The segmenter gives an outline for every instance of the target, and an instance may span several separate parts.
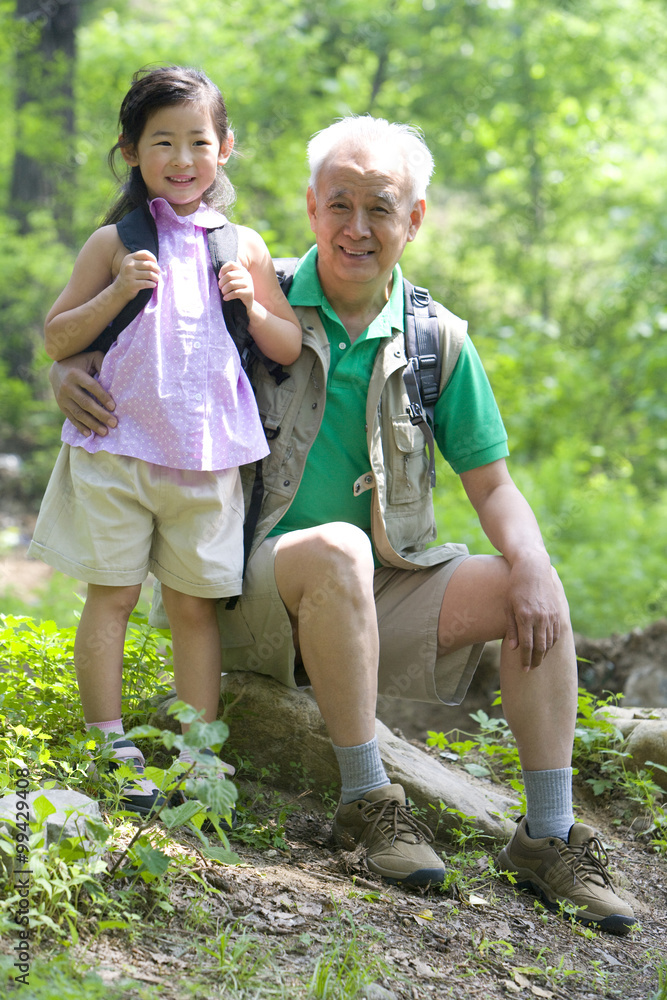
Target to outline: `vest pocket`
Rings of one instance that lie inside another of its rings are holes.
[[[392,417],[393,442],[395,446],[391,458],[390,470],[391,478],[388,484],[388,495],[390,503],[395,504],[409,503],[419,500],[429,493],[430,486],[428,476],[428,457],[426,452],[424,436],[419,428],[412,425],[406,413]]]
[[[258,363],[255,367],[256,373],[252,380],[255,389],[257,404],[262,422],[269,441],[280,427],[291,402],[294,398],[295,388],[291,379],[287,379],[278,386],[272,376]]]

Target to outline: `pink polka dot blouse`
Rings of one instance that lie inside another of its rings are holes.
[[[178,216],[164,199],[156,199],[149,205],[158,227],[160,280],[146,308],[122,331],[104,359],[99,381],[114,397],[119,425],[105,436],[85,436],[66,420],[61,440],[90,452],[103,451],[130,456],[174,469],[220,470],[250,463],[269,453],[251,385],[241,367],[238,352],[225,326],[217,280],[210,261],[205,230],[223,224],[224,216],[204,204],[189,216]]]

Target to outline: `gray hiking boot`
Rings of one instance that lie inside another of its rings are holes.
[[[385,785],[366,794],[365,798],[346,804],[339,803],[334,819],[332,832],[335,842],[346,850],[353,850],[360,845],[366,848],[366,859],[369,870],[378,874],[391,883],[418,886],[437,885],[445,879],[445,868],[443,863],[430,845],[434,839],[428,827],[413,816],[401,785]]]
[[[528,888],[537,894],[549,909],[556,910],[560,902],[575,907],[576,920],[615,934],[627,934],[636,923],[632,908],[616,894],[607,867],[607,854],[592,829],[584,824],[576,823],[571,827],[567,843],[556,837],[533,839],[528,836],[525,817],[520,822],[510,842],[500,853],[497,861],[499,869],[513,875],[518,888]]]

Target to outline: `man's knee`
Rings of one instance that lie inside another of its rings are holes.
[[[365,533],[353,525],[343,522],[334,522],[313,528],[291,533],[283,538],[276,552],[275,571],[278,590],[290,614],[294,617],[298,609],[302,615],[309,608],[325,603],[332,597],[339,599],[349,594],[355,601],[362,597],[372,597],[374,566],[371,544]]]
[[[335,566],[339,565],[345,569],[358,567],[363,570],[373,567],[373,557],[371,544],[366,533],[354,525],[344,522],[334,522],[319,527],[316,531],[316,536],[313,542],[313,549],[325,563]]]
[[[329,586],[345,584],[359,576],[372,580],[374,565],[371,544],[366,534],[360,529],[346,522],[333,522],[314,528],[292,533],[280,546],[279,553],[280,560],[293,562],[304,576],[310,575],[321,583],[329,580]]]

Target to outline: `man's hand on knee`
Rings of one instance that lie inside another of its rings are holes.
[[[562,602],[559,584],[548,561],[540,554],[537,558],[529,556],[516,561],[511,569],[507,591],[506,612],[508,625],[506,636],[511,648],[521,650],[521,667],[527,671],[539,667],[545,656],[558,640],[561,629]]]

